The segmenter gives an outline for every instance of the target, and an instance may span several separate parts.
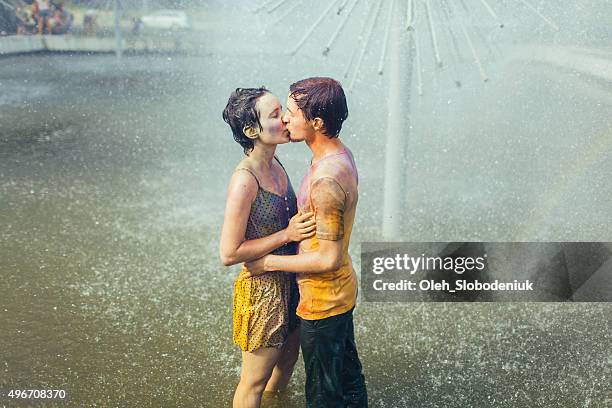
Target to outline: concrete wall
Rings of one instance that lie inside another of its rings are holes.
[[[117,45],[115,38],[111,37],[105,38],[70,36],[72,35],[34,36],[16,36],[0,37],[0,56],[18,53],[27,53],[45,51],[70,52],[114,52]],[[125,51],[156,52],[168,52],[182,50],[197,49],[196,44],[192,43],[182,42],[177,38],[153,36],[141,36],[137,37],[128,37],[123,39],[121,48]]]
[[[44,41],[42,36],[8,36],[4,37],[0,37],[0,55],[4,55],[8,54],[33,52],[44,51],[45,49]]]

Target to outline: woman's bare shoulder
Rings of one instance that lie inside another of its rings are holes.
[[[246,194],[254,197],[257,192],[259,185],[259,183],[257,179],[251,163],[245,158],[239,162],[237,166],[235,167],[228,186],[228,192],[231,194]]]
[[[245,168],[252,171],[253,167],[252,162],[249,157],[245,157],[239,162],[238,162],[234,169],[234,171],[240,170],[241,169],[245,169]]]

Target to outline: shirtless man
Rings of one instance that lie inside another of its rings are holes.
[[[352,154],[338,138],[343,121],[349,116],[344,91],[338,82],[330,78],[307,78],[291,85],[284,117],[292,142],[305,141],[313,154],[310,167],[302,182],[297,199],[298,209],[303,213],[314,211],[316,223],[316,236],[301,242],[298,255],[286,256],[269,255],[246,264],[252,275],[278,270],[296,273],[300,295],[297,313],[301,320],[300,339],[306,374],[306,396],[308,407],[367,407],[367,393],[363,374],[354,339],[353,314],[357,292],[357,280],[348,251],[358,197],[358,177]]]

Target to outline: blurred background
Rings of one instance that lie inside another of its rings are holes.
[[[611,241],[612,55],[611,2],[590,0],[409,1],[203,1],[65,2],[49,4],[49,17],[32,14],[40,5],[0,0],[0,283],[0,387],[66,389],[71,401],[57,406],[228,406],[239,376],[240,352],[231,340],[231,288],[238,269],[222,267],[217,254],[227,183],[242,152],[220,114],[234,88],[265,85],[285,104],[289,84],[308,76],[331,76],[343,82],[350,110],[340,137],[354,152],[360,175],[360,200],[350,249],[358,272],[361,241]],[[611,405],[612,307],[606,303],[359,303],[355,313],[355,330],[373,407],[519,407],[607,407]],[[302,144],[281,145],[277,151],[296,189],[310,161],[309,149]],[[301,359],[288,392],[265,401],[267,406],[304,407]]]

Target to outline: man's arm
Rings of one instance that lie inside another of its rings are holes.
[[[268,255],[260,259],[246,264],[251,275],[256,275],[267,272],[280,270],[295,273],[320,273],[333,271],[339,269],[342,264],[343,257],[344,229],[344,212],[346,200],[346,195],[343,189],[333,178],[324,177],[313,182],[310,195],[311,203],[315,214],[316,228],[316,235],[319,241],[319,248],[315,251],[289,256]]]
[[[286,272],[299,273],[320,273],[334,271],[340,268],[342,261],[343,240],[334,241],[326,240],[319,240],[320,245],[317,251],[309,252],[291,256],[287,256],[269,255],[262,258],[263,265],[261,267],[263,272],[267,272],[281,270]],[[247,264],[247,267],[252,274],[250,264]]]

